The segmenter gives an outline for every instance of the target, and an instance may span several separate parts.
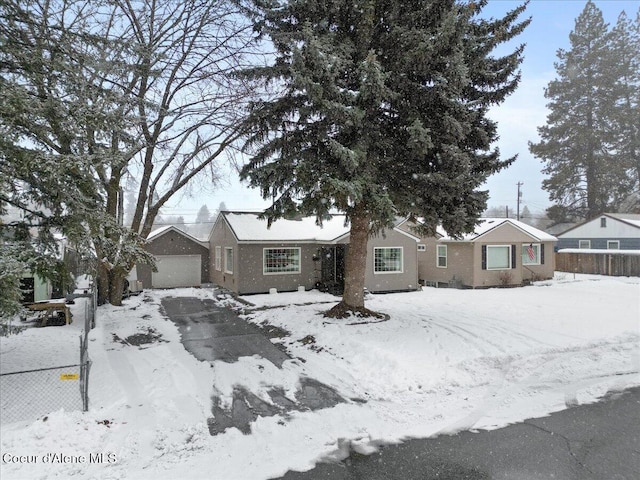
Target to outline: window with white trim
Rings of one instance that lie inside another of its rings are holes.
[[[541,265],[541,259],[540,244],[523,244],[522,249],[521,256],[523,265]]]
[[[263,274],[297,273],[301,273],[301,265],[300,261],[301,255],[301,249],[298,247],[289,247],[285,248],[263,248]]]
[[[511,268],[511,245],[487,245],[486,254],[486,264],[487,270],[502,270]]]
[[[403,247],[374,247],[374,273],[403,273]]]
[[[424,244],[418,244],[417,246],[417,250],[418,252],[422,252],[426,251],[426,245]]]
[[[440,268],[447,268],[447,245],[438,245],[437,248],[437,267]]]
[[[215,249],[215,268],[217,271],[221,271],[221,255],[222,257],[221,250],[221,246],[216,246]]]
[[[590,240],[579,240],[579,243],[578,248],[581,249],[591,249]]]
[[[232,274],[233,272],[234,252],[232,247],[225,247],[224,268],[225,273],[227,273]]]
[[[619,240],[608,240],[607,243],[607,249],[611,249],[618,250],[620,249],[620,244]]]

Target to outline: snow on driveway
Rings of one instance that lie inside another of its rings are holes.
[[[182,348],[176,326],[160,313],[160,300],[164,295],[212,298],[211,289],[185,289],[149,292],[127,301],[125,308],[100,307],[97,328],[90,333],[90,353],[93,360],[90,389],[91,411],[87,413],[57,411],[40,420],[2,425],[2,478],[154,478],[265,479],[284,474],[288,469],[309,470],[319,458],[339,458],[352,449],[364,453],[373,451],[377,445],[467,429],[489,429],[563,409],[571,405],[595,401],[608,391],[640,385],[640,279],[557,274],[556,279],[524,288],[478,290],[426,289],[417,292],[370,296],[366,307],[390,314],[389,321],[368,324],[329,320],[320,315],[336,298],[314,291],[247,296],[243,298],[261,308],[245,310],[247,319],[258,324],[266,322],[290,332],[289,336],[273,340],[284,344],[293,358],[279,369],[259,357],[244,357],[234,364],[199,362]],[[234,386],[240,384],[265,400],[274,386],[291,395],[303,375],[333,386],[349,402],[330,409],[257,419],[249,436],[233,428],[212,438],[207,429],[212,393],[229,402]],[[38,329],[0,340],[2,371],[21,370],[26,357],[33,364],[45,337],[49,342],[62,342],[61,337],[78,338],[77,322],[69,326]],[[138,347],[121,340],[142,332],[159,340]],[[105,453],[100,463],[89,454]],[[50,346],[47,351],[50,358],[57,348]],[[241,306],[230,298],[223,303]]]

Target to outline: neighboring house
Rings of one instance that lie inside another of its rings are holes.
[[[22,291],[21,303],[27,304],[49,300],[53,298],[62,298],[70,288],[72,281],[71,277],[67,278],[58,278],[53,281],[51,279],[45,278],[33,271],[26,271],[20,280],[20,287]],[[14,222],[18,223],[24,220],[25,215],[25,211],[14,206],[9,205],[5,207],[7,211],[5,215],[0,216],[0,224],[9,224]],[[63,235],[54,232],[53,236],[56,243],[56,258],[67,263],[67,253],[69,249],[67,240]],[[9,229],[0,240],[10,242],[9,237],[13,236],[13,229]],[[27,230],[33,239],[38,236],[38,231],[36,227],[32,227]],[[40,207],[33,205],[34,210]]]
[[[640,214],[629,214],[605,213],[591,220],[585,222],[558,234],[557,250],[566,249],[625,250],[640,250]]]
[[[418,257],[420,282],[427,285],[477,288],[507,285],[519,285],[532,280],[552,278],[554,274],[554,246],[557,239],[553,236],[517,220],[505,218],[486,218],[480,220],[474,232],[465,235],[458,239],[450,237],[444,230],[440,229],[435,237],[424,238],[420,241]]]
[[[137,280],[141,282],[143,288],[165,288],[198,286],[209,281],[209,254],[208,243],[195,238],[173,226],[166,226],[153,231],[148,235],[146,247],[147,251],[154,255],[156,259],[157,272],[153,272],[150,265],[136,265]]]
[[[27,273],[20,279],[20,287],[22,291],[22,298],[21,303],[26,304],[52,299],[52,287],[51,282],[34,273]]]
[[[302,288],[306,289],[317,288],[338,292],[344,287],[344,260],[349,241],[349,227],[345,225],[345,215],[335,215],[320,226],[316,225],[315,217],[276,220],[269,229],[267,221],[259,218],[259,214],[254,212],[234,212],[226,211],[219,214],[209,238],[211,282],[239,294],[262,293],[272,291],[292,291]],[[417,253],[417,237],[397,227],[404,221],[398,221],[394,229],[389,229],[369,240],[365,278],[365,287],[372,292],[381,292],[415,290],[418,286]]]

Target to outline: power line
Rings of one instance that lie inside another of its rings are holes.
[[[209,224],[213,225],[215,223],[215,219],[214,221],[202,222],[179,222],[181,223],[175,222],[157,222],[159,223],[154,222],[153,225],[169,225],[173,226],[182,225],[204,225]]]

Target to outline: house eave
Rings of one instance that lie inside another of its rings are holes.
[[[483,237],[506,224],[508,224],[520,231],[522,233],[528,236],[538,242],[542,241],[540,238],[528,232],[512,222],[508,220],[504,221],[494,227],[472,239],[471,242],[476,242],[482,240]]]
[[[147,242],[151,242],[155,241],[170,232],[174,232],[179,234],[192,241],[197,244],[209,249],[209,242],[200,240],[185,232],[184,232],[172,225],[170,227],[156,235],[150,238],[147,238]]]
[[[241,245],[255,245],[268,244],[272,245],[285,244],[296,244],[319,245],[317,244],[326,245],[333,245],[338,242],[335,240],[319,240],[313,239],[297,240],[287,239],[275,240],[271,239],[267,240],[254,239],[250,240],[237,240],[237,243]]]

